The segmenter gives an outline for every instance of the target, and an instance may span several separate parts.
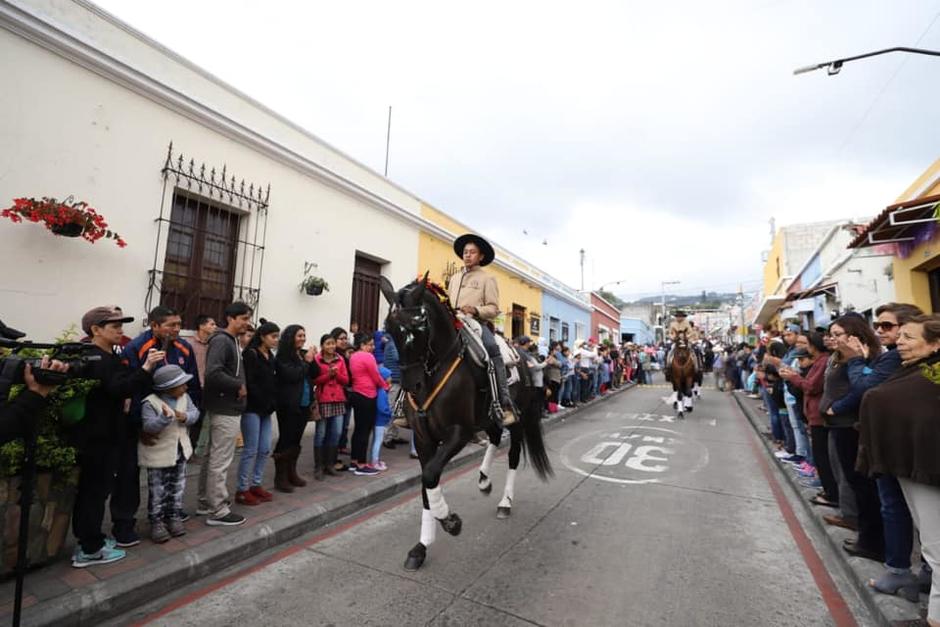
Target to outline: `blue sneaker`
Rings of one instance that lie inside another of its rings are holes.
[[[120,549],[109,547],[107,544],[98,551],[91,554],[87,554],[80,550],[76,554],[73,558],[72,566],[76,568],[85,568],[91,566],[116,562],[126,557],[126,552]]]
[[[373,476],[379,474],[380,472],[379,470],[369,465],[360,465],[353,471],[356,476]]]

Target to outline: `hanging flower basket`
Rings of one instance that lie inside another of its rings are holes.
[[[300,290],[309,295],[319,295],[323,293],[323,291],[329,291],[329,286],[327,282],[320,277],[312,276],[306,276],[300,285]]]
[[[108,228],[108,224],[98,212],[84,201],[75,202],[70,197],[61,202],[54,198],[44,197],[40,200],[32,198],[16,198],[12,207],[0,211],[0,217],[7,218],[16,224],[25,221],[44,224],[47,229],[56,235],[66,237],[80,237],[91,243],[104,239],[113,239],[119,247],[124,248],[127,244],[118,234]]]

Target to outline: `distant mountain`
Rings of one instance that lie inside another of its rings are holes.
[[[711,305],[715,303],[734,303],[738,293],[732,292],[719,293],[715,292],[706,292],[696,295],[684,295],[666,294],[665,299],[668,306],[689,306],[701,303]],[[627,304],[640,304],[661,303],[663,298],[661,295],[645,297]]]

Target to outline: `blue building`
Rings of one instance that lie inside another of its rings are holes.
[[[620,324],[621,341],[642,344],[652,343],[656,340],[653,329],[648,322],[638,318],[621,317]]]
[[[581,300],[581,296],[576,293],[569,294],[560,292],[554,293],[542,289],[542,321],[543,327],[541,335],[550,341],[559,340],[570,346],[578,339],[587,339],[589,333],[591,321],[591,305]]]

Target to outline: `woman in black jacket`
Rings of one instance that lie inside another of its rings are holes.
[[[294,486],[303,487],[308,483],[296,473],[296,465],[301,449],[300,443],[310,414],[310,408],[314,400],[313,381],[319,374],[319,368],[315,361],[316,349],[312,346],[307,352],[303,350],[306,340],[305,329],[299,325],[288,325],[281,334],[276,358],[277,378],[276,408],[280,434],[274,454],[276,468],[275,487],[278,491],[293,492]]]
[[[273,351],[277,347],[280,330],[276,324],[263,320],[243,352],[243,362],[246,378],[247,399],[245,412],[241,419],[241,431],[244,443],[239,464],[235,502],[251,506],[272,500],[272,494],[261,487],[266,459],[270,453],[271,435],[271,414],[276,410],[276,369]]]
[[[881,352],[880,342],[867,321],[859,315],[850,313],[839,318],[830,326],[829,333],[835,343],[832,361],[825,377],[824,392],[820,402],[820,410],[836,452],[836,460],[849,487],[855,498],[858,515],[856,540],[842,546],[846,553],[880,562],[884,561],[884,535],[878,491],[874,480],[856,471],[855,466],[858,453],[859,432],[857,431],[859,399],[852,394],[852,387],[848,377],[847,361],[853,353],[848,347],[853,337],[868,347],[869,360]],[[827,523],[840,526],[838,517],[823,516]],[[840,485],[840,502],[845,486]]]

